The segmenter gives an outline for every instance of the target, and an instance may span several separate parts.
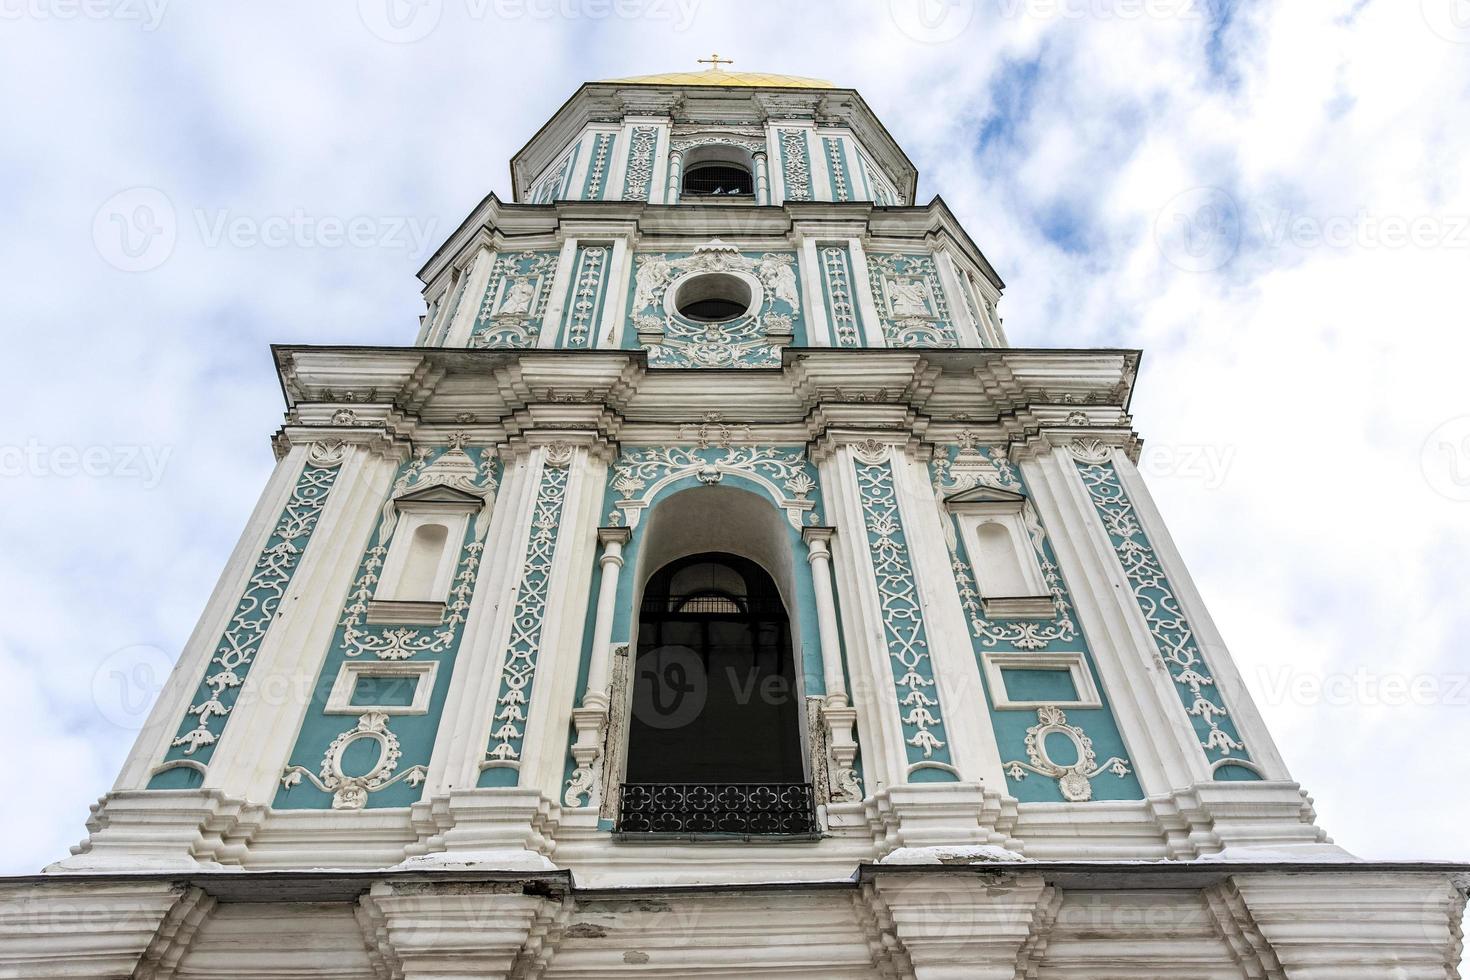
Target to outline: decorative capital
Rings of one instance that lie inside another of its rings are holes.
[[[346,443],[339,439],[328,441],[312,443],[308,450],[308,460],[310,464],[320,467],[332,467],[339,466],[345,458],[346,450]]]
[[[1089,464],[1099,464],[1109,462],[1112,457],[1112,447],[1098,438],[1074,439],[1067,448],[1076,460]]]
[[[891,444],[871,438],[859,442],[851,443],[850,448],[853,454],[859,461],[872,465],[880,464],[888,460],[892,449]]]
[[[836,528],[829,526],[807,526],[802,529],[802,538],[814,554],[827,554],[830,544],[836,533]]]
[[[574,456],[574,447],[570,442],[559,440],[546,445],[545,462],[547,466],[555,468],[565,468],[569,466]]]
[[[621,546],[627,544],[631,537],[632,531],[629,527],[615,526],[602,526],[597,529],[598,542],[605,546],[614,545]]]

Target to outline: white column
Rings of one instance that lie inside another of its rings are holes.
[[[671,148],[669,156],[669,184],[665,191],[664,199],[666,204],[675,204],[679,202],[680,192],[682,184],[682,151]]]
[[[479,310],[495,261],[496,253],[482,246],[463,274],[465,278],[464,295],[460,300],[452,322],[448,323],[442,347],[468,347]]]
[[[818,628],[823,666],[827,705],[834,707],[847,707],[849,703],[841,660],[837,619],[832,593],[831,553],[829,543],[835,533],[835,527],[808,527],[803,529],[802,535],[808,546],[808,560],[812,573],[812,582],[818,614]]]
[[[831,334],[824,297],[827,289],[816,238],[799,231],[802,235],[799,257],[801,273],[803,298],[807,307],[806,313],[808,326],[808,346],[839,346]]]
[[[608,707],[608,695],[610,648],[620,570],[624,563],[621,550],[631,537],[631,529],[624,527],[603,527],[598,529],[598,538],[604,549],[599,561],[602,575],[600,584],[586,691],[583,700],[584,707],[600,706],[605,712]],[[824,663],[826,659],[827,640],[824,632],[822,640]],[[829,593],[826,600],[828,610],[833,606]],[[818,598],[819,612],[823,609]],[[835,631],[835,613],[832,627]]]
[[[547,287],[550,291],[550,298],[541,321],[539,333],[535,346],[542,349],[555,349],[559,342],[563,317],[572,292],[576,289],[576,272],[579,238],[569,237],[563,242],[551,282]]]
[[[853,268],[852,291],[864,339],[865,346],[872,348],[887,347],[887,342],[872,290],[867,255],[860,239],[848,239],[848,246]]]
[[[767,162],[767,154],[763,152],[757,152],[753,154],[756,199],[756,203],[763,206],[770,204],[769,181]]]

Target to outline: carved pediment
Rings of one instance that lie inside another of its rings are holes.
[[[983,507],[987,509],[1018,510],[1027,499],[1023,493],[988,485],[979,485],[953,493],[945,498],[945,505],[952,509],[968,507]]]
[[[479,495],[447,485],[432,485],[404,493],[395,498],[395,503],[401,507],[406,504],[419,504],[459,506],[469,508],[477,508],[484,505],[484,499]]]

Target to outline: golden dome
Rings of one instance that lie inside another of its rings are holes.
[[[673,72],[603,80],[605,83],[698,86],[805,88],[826,89],[837,88],[834,84],[825,80],[788,75],[759,72],[736,72],[712,69],[700,71]]]

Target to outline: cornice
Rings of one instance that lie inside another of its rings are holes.
[[[710,414],[771,441],[812,442],[832,430],[869,433],[902,432],[927,440],[952,441],[965,431],[1012,445],[1017,452],[1042,451],[1058,433],[1116,433],[1127,451],[1135,455],[1139,446],[1127,410],[1138,358],[1138,351],[1000,349],[882,350],[788,349],[779,368],[744,370],[650,369],[643,351],[479,350],[437,348],[274,347],[291,425],[316,427],[371,425],[398,438],[415,438],[422,429],[471,428],[496,441],[530,432],[557,429],[595,433],[604,441],[660,441],[678,436]]]

